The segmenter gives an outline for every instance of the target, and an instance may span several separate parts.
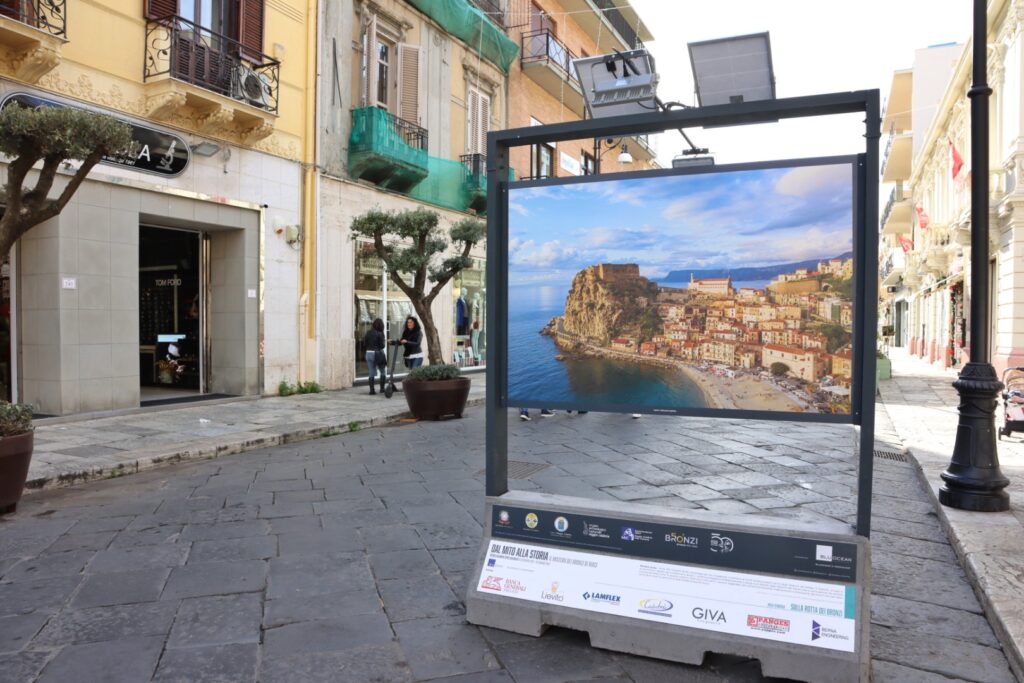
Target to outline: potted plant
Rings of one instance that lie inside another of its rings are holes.
[[[409,409],[417,419],[432,419],[437,420],[447,416],[461,418],[468,398],[471,382],[469,378],[462,376],[459,367],[449,364],[439,364],[413,368],[403,382],[403,389]]]
[[[27,478],[33,449],[33,441],[32,406],[25,404],[14,404],[0,400],[0,515],[14,512],[23,492]]]
[[[892,370],[891,361],[880,348],[876,352],[876,380],[890,379],[892,376]]]

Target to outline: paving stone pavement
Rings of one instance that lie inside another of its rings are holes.
[[[698,668],[591,649],[585,634],[553,629],[538,639],[465,624],[463,598],[480,539],[483,510],[483,409],[475,407],[464,420],[375,428],[209,460],[182,463],[125,477],[36,493],[25,499],[17,514],[0,522],[0,682],[280,681],[445,681],[449,683],[611,681],[760,681],[757,662],[713,654]],[[510,415],[510,444],[514,460],[546,466],[514,488],[807,520],[829,518],[852,522],[855,476],[853,432],[849,427],[610,415],[560,415],[523,424]],[[875,681],[976,681],[1002,683],[1015,680],[910,462],[876,461],[873,548],[872,652]]]
[[[388,423],[410,415],[401,393],[391,400],[367,396],[367,387],[361,386],[342,390],[285,397],[269,397],[206,401],[189,404],[123,411],[105,416],[74,416],[37,420],[34,450],[28,480],[29,489],[39,489],[73,484],[92,479],[119,476],[182,460],[215,457]],[[475,373],[469,401],[470,405],[482,403],[485,390],[484,375]]]
[[[1002,472],[1009,480],[1010,510],[1002,513],[977,513],[936,506],[941,524],[949,535],[953,548],[982,601],[982,606],[1007,654],[1011,666],[1019,679],[1024,679],[1024,529],[1024,434],[1015,433],[997,443]],[[941,474],[950,463],[958,420],[958,396],[952,385],[957,376],[955,370],[939,368],[894,349],[890,352],[893,362],[893,379],[880,383],[880,394],[891,423],[891,439],[908,449],[920,468],[933,502],[937,501]],[[996,414],[997,427],[1003,425],[1004,413],[1001,402]]]

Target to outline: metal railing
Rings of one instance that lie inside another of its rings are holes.
[[[468,175],[470,179],[482,178],[486,177],[486,155],[479,153],[460,155],[460,162],[466,167]]]
[[[40,30],[48,34],[62,38],[66,37],[66,0],[21,0],[13,2],[0,2],[0,17],[7,17]]]
[[[893,189],[882,213],[882,217],[880,223],[880,229],[883,230],[897,202],[903,201],[905,198],[903,192],[902,183],[898,183]]]
[[[144,81],[164,75],[177,79],[274,113],[278,113],[280,62],[261,53],[252,51],[236,40],[201,27],[179,16],[171,16],[146,22]]]
[[[486,14],[494,23],[500,27],[505,28],[505,14],[498,2],[491,0],[471,0],[471,3]]]
[[[523,34],[521,64],[525,65],[544,61],[556,67],[566,75],[571,81],[578,81],[571,62],[578,57],[555,37],[549,29],[544,29]]]
[[[614,0],[592,0],[597,7],[598,7],[629,49],[639,49],[644,47],[643,43],[640,39],[634,27],[630,25],[628,21],[622,13],[615,7]]]
[[[389,112],[383,111],[389,124],[396,134],[403,139],[411,147],[425,151],[428,149],[428,131],[424,128],[399,117]]]
[[[880,167],[880,175],[884,175],[886,166],[895,141],[896,133],[896,126],[894,121],[891,125],[885,149]]]

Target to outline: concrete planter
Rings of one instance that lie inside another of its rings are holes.
[[[19,435],[0,438],[0,515],[14,512],[23,492],[28,473],[33,450],[34,438],[33,432]]]
[[[402,387],[408,406],[414,417],[421,420],[430,419],[437,420],[447,416],[462,417],[468,397],[472,379],[465,377],[460,377],[455,379],[445,380],[417,381],[403,380]]]

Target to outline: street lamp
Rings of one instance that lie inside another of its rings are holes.
[[[971,157],[973,171],[971,185],[971,247],[970,362],[964,365],[953,385],[959,393],[959,419],[951,462],[941,476],[943,483],[939,492],[939,500],[945,506],[972,511],[995,512],[1008,510],[1010,502],[1005,489],[1009,483],[999,467],[995,426],[995,411],[999,392],[1003,388],[990,361],[989,338],[989,199],[989,97],[992,91],[987,82],[987,23],[986,0],[973,0],[973,82],[968,94],[971,100]]]
[[[775,83],[768,32],[689,43],[688,47],[694,79],[695,90],[699,106],[705,106],[771,99],[776,99]]]

